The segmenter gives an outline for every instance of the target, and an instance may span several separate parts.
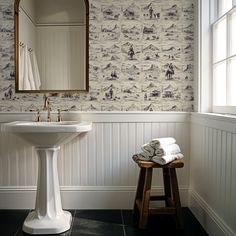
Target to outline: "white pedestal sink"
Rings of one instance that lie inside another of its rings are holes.
[[[86,122],[66,121],[62,122],[39,122],[18,121],[14,122],[8,123],[2,125],[2,131],[14,133],[35,146],[38,157],[38,177],[37,192],[35,210],[29,213],[23,224],[23,231],[30,234],[56,234],[64,232],[70,229],[72,218],[71,213],[63,210],[62,209],[57,167],[57,158],[61,143],[62,144],[68,142],[82,132],[86,132],[92,130],[92,122]]]

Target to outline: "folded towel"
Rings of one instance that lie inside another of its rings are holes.
[[[153,139],[149,142],[150,146],[151,146],[155,149],[156,149],[162,146],[166,145],[170,145],[176,143],[176,140],[172,137],[169,137],[165,138],[159,138]]]
[[[152,161],[161,165],[164,165],[170,163],[170,162],[176,160],[181,159],[185,156],[181,153],[177,153],[179,154],[168,155],[160,156],[154,156],[152,157]]]
[[[137,158],[140,160],[147,161],[151,161],[152,156],[150,156],[145,152],[141,152],[143,153],[136,154]]]
[[[158,156],[170,155],[177,154],[181,152],[180,148],[178,144],[174,143],[175,144],[167,145],[163,145],[159,148],[155,150],[155,155]]]
[[[166,137],[168,138],[159,138],[153,139],[148,143],[142,145],[141,148],[143,152],[135,155],[135,158],[140,160],[149,161],[159,162],[164,164],[169,162],[175,159],[179,159],[183,157],[181,153],[181,151],[179,145],[177,144],[175,139],[171,137]],[[162,159],[164,156],[164,160]]]
[[[141,147],[142,151],[146,153],[147,153],[148,156],[154,156],[155,150],[149,143],[145,143],[147,144],[143,144]]]

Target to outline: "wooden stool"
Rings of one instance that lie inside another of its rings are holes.
[[[145,229],[148,222],[148,218],[150,214],[170,214],[175,215],[176,221],[176,225],[178,229],[182,229],[183,227],[182,213],[180,200],[179,193],[178,185],[176,173],[176,168],[181,168],[185,165],[182,161],[178,160],[173,161],[165,165],[160,165],[156,163],[150,161],[146,161],[138,160],[134,154],[133,159],[139,166],[141,168],[140,171],[137,189],[134,203],[134,207],[133,214],[134,212],[134,217],[138,217],[138,227],[141,229]],[[161,168],[163,172],[164,187],[164,191],[165,195],[161,196],[150,196],[152,176],[153,168]],[[164,199],[165,203],[165,207],[161,207],[149,208],[149,201],[159,201]]]

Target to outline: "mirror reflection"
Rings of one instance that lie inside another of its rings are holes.
[[[17,64],[18,68],[17,75],[17,85],[18,91],[63,91],[88,90],[87,58],[87,25],[86,5],[84,0],[20,0],[18,11],[18,35],[17,39],[18,49],[18,57]]]

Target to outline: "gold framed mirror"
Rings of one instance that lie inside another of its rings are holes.
[[[14,16],[15,26],[15,58],[16,92],[37,93],[80,92],[89,90],[89,5],[88,0],[15,0],[15,12]]]

